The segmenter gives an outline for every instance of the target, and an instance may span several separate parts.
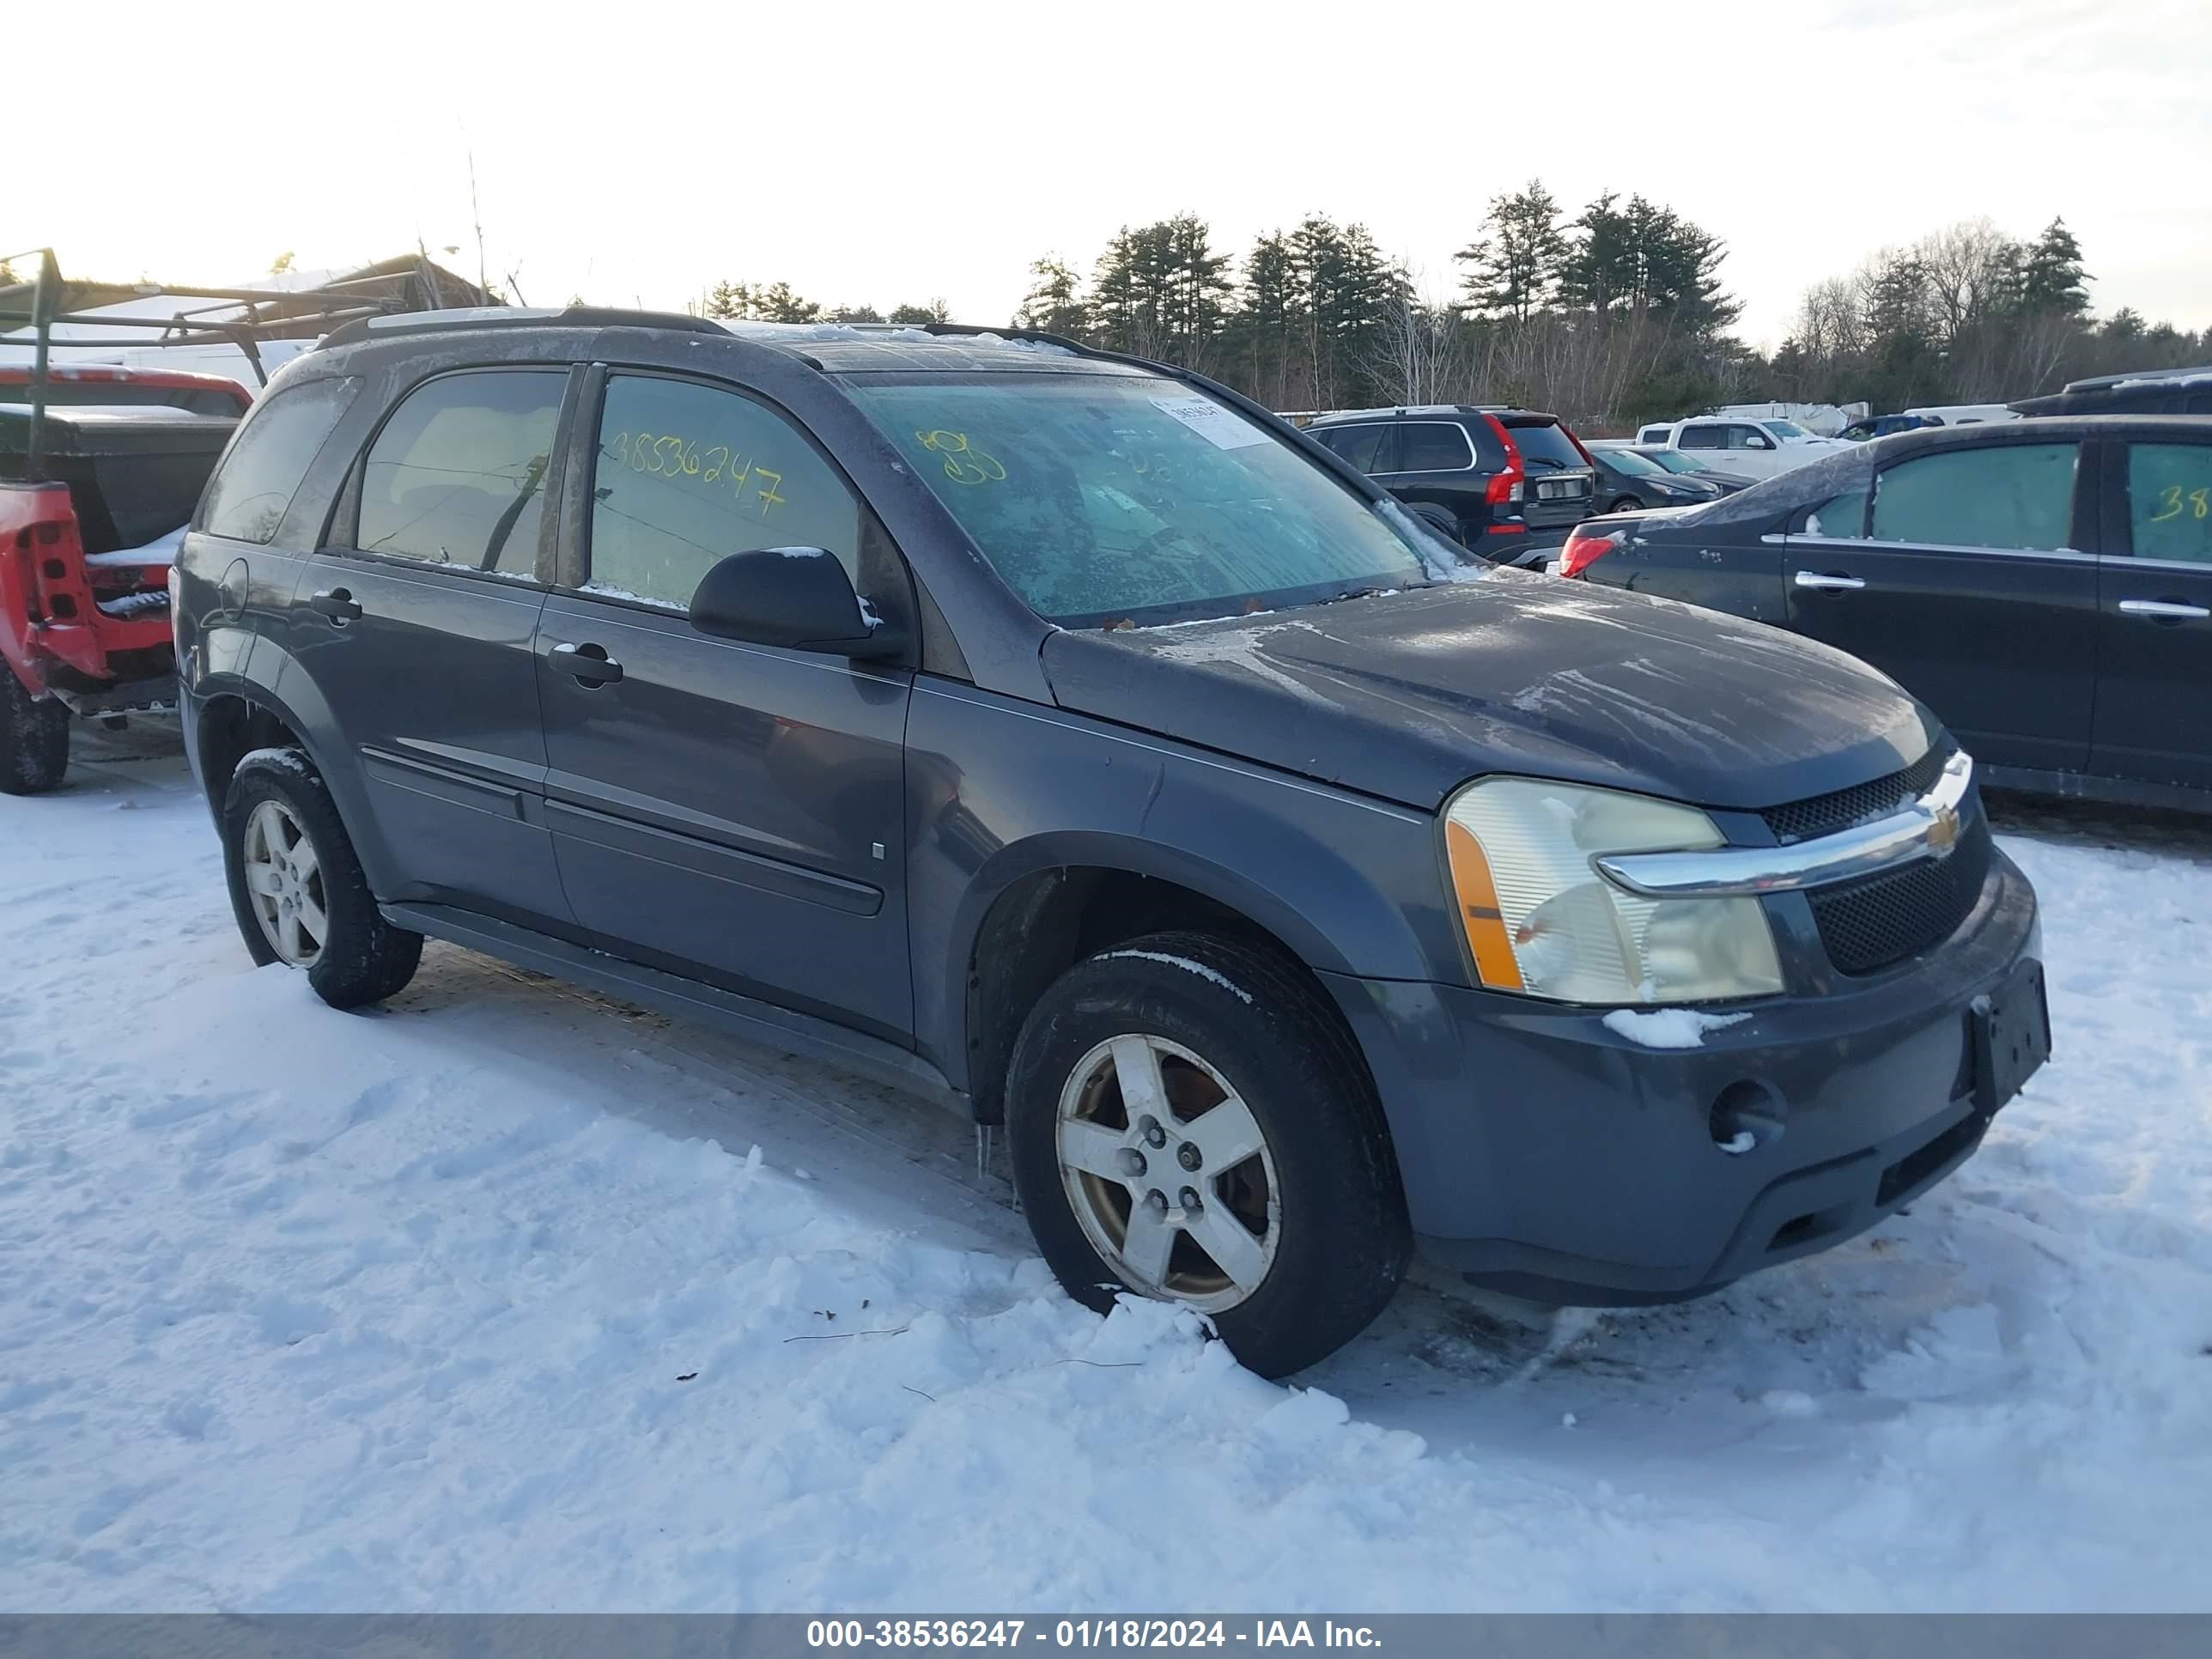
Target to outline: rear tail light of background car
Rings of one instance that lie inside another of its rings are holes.
[[[1502,445],[1506,459],[1505,469],[1490,478],[1486,489],[1486,500],[1494,506],[1523,501],[1527,474],[1523,458],[1508,429],[1493,414],[1486,416]]]
[[[1577,526],[1571,533],[1562,550],[1559,574],[1567,579],[1577,579],[1601,557],[1620,547],[1626,538],[1626,532],[1621,529],[1594,530],[1585,526]]]

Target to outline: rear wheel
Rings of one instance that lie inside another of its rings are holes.
[[[300,750],[269,750],[247,756],[231,779],[224,810],[226,866],[237,922],[249,952],[260,965],[280,962],[304,970],[319,996],[335,1007],[349,1008],[380,1000],[404,988],[416,969],[422,945],[422,935],[394,927],[383,919],[325,784]]]
[[[1071,1296],[1103,1311],[1122,1291],[1182,1304],[1209,1316],[1237,1358],[1262,1375],[1279,1376],[1319,1361],[1365,1328],[1395,1293],[1410,1251],[1410,1234],[1391,1152],[1370,1077],[1338,1015],[1297,967],[1265,947],[1209,935],[1167,933],[1139,939],[1079,963],[1046,993],[1025,1023],[1010,1067],[1006,1114],[1016,1185],[1042,1252]]]
[[[66,706],[52,697],[33,698],[8,665],[0,661],[0,793],[20,795],[43,793],[60,786],[67,769],[70,713]]]

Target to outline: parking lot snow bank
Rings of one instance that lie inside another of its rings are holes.
[[[1102,1321],[1059,1294],[1000,1206],[963,1188],[857,1085],[791,1061],[701,1059],[674,1027],[447,954],[388,1012],[339,1015],[283,969],[246,970],[205,812],[173,763],[82,766],[61,796],[0,801],[0,1607],[21,1609],[1683,1608],[2202,1607],[2212,1441],[2212,1037],[2202,939],[2212,924],[2212,869],[2180,853],[2024,845],[2047,897],[2059,1054],[1955,1181],[1869,1240],[1684,1310],[1560,1319],[1533,1335],[1418,1288],[1307,1389],[1245,1374],[1183,1314],[1134,1304]]]

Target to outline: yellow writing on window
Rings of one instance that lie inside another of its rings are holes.
[[[972,443],[966,434],[937,429],[917,431],[915,436],[925,448],[943,456],[945,477],[954,481],[970,484],[1004,480],[1007,475],[1004,465],[990,454]]]
[[[727,489],[743,507],[765,519],[775,506],[789,504],[779,489],[786,475],[762,465],[727,444],[703,445],[699,440],[681,435],[624,430],[603,447],[603,453],[612,459],[614,471],[628,470],[643,475],[696,483],[702,488]]]
[[[2185,512],[2195,520],[2203,520],[2212,514],[2212,485],[2185,492],[2182,485],[2166,486],[2158,495],[2161,510],[2151,517],[2149,523],[2161,523],[2181,517]]]

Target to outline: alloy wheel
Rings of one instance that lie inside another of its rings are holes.
[[[1214,1313],[1237,1305],[1258,1290],[1274,1262],[1280,1235],[1279,1186],[1264,1133],[1249,1107],[1214,1067],[1186,1048],[1156,1036],[1129,1034],[1098,1043],[1074,1066],[1060,1091],[1055,1128],[1061,1182],[1087,1240],[1124,1283],[1145,1294]]]
[[[254,914],[270,947],[283,962],[297,968],[309,968],[319,959],[328,936],[328,904],[317,851],[297,817],[279,801],[265,799],[255,806],[246,824],[243,855],[245,881]]]

